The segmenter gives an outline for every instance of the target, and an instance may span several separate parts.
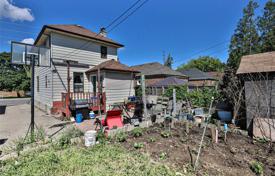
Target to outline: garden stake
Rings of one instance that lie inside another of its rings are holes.
[[[212,108],[214,97],[212,97],[212,99],[209,109],[208,114],[206,118],[206,122],[203,132],[199,147],[198,153],[196,159],[194,167],[194,170],[196,170],[196,166],[197,167],[200,154],[202,145],[204,138],[207,126],[209,122],[210,113]]]

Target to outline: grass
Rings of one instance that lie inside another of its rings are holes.
[[[257,161],[253,161],[250,163],[250,167],[255,174],[259,175],[263,175],[264,170],[263,165],[261,162]]]
[[[135,128],[131,131],[131,134],[135,137],[139,137],[143,135],[143,129],[139,127]]]
[[[75,146],[72,146],[58,150],[52,147],[46,150],[33,152],[22,155],[17,159],[13,159],[0,162],[0,171],[1,175],[18,175],[19,172],[21,176],[30,175],[54,175],[66,176],[69,175],[84,175],[107,176],[111,175],[114,176],[164,176],[175,175],[175,172],[162,164],[151,162],[149,157],[133,152],[128,152],[119,145],[97,145],[91,148],[79,148]]]

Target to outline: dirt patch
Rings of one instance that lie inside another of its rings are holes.
[[[225,143],[223,139],[224,138],[223,134],[219,134],[219,143],[217,144],[212,143],[210,129],[208,129],[204,140],[198,169],[196,175],[230,175],[234,176],[239,175],[243,176],[250,175],[254,175],[250,168],[250,163],[253,161],[260,161],[264,166],[264,175],[275,175],[275,153],[274,146],[272,152],[269,151],[267,144],[258,143],[254,143],[247,137],[234,133],[227,133],[227,142]],[[144,130],[143,135],[139,137],[134,137],[130,132],[127,141],[121,144],[129,151],[138,150],[141,152],[148,154],[153,160],[167,164],[171,167],[175,168],[180,171],[182,171],[191,166],[191,160],[190,153],[192,154],[193,162],[195,161],[203,130],[203,129],[196,126],[192,126],[189,131],[189,134],[186,133],[185,126],[178,122],[171,130],[171,133],[167,135],[163,132],[168,130],[160,124],[155,124],[154,126]],[[138,149],[134,148],[135,144],[143,144],[143,146]]]

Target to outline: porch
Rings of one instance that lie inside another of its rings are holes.
[[[64,113],[66,117],[70,117],[73,111],[75,111],[79,109],[84,109],[86,108],[90,110],[98,113],[99,111],[104,114],[106,111],[106,96],[105,92],[98,94],[100,93],[84,92],[74,92],[66,93],[68,92],[63,92],[62,94],[61,92],[62,111],[62,113]]]

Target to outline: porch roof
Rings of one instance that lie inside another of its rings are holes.
[[[111,60],[110,60],[103,62],[102,63],[98,65],[93,67],[86,71],[86,73],[96,72],[98,69],[103,70],[109,70],[125,72],[133,72],[137,73],[140,72],[136,70],[127,66],[127,65],[122,64],[119,62],[113,59]]]

